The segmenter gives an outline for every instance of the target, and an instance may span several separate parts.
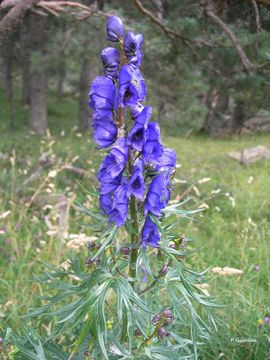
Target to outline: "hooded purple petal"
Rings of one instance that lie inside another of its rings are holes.
[[[160,234],[156,225],[151,219],[149,216],[148,216],[145,221],[142,231],[141,237],[142,245],[145,249],[146,245],[148,245],[152,247],[159,247]]]
[[[139,101],[143,101],[145,99],[147,92],[144,80],[138,68],[137,68],[132,65],[124,65],[121,69],[119,75],[119,92],[118,90],[119,98],[119,103],[121,107],[130,106],[136,106]]]
[[[143,107],[142,110],[138,105],[137,109],[140,109],[139,111],[137,110],[137,114],[135,116],[133,113],[133,118],[135,122],[143,125],[148,124],[149,121],[152,115],[152,108],[149,106]],[[141,104],[140,106],[142,106]]]
[[[122,181],[122,174],[119,174],[117,177],[113,178],[107,177],[103,179],[102,180],[101,185],[99,189],[100,194],[107,194],[115,192],[115,191],[120,185]]]
[[[115,106],[116,100],[116,90],[114,82],[110,78],[102,76],[97,76],[94,80],[91,85],[90,92],[89,107],[101,115],[103,115],[113,110]]]
[[[138,151],[142,151],[144,144],[145,144],[148,137],[148,133],[147,124],[146,125],[142,125],[138,123],[135,123],[133,127],[130,131],[129,135],[127,139],[127,143],[130,147],[131,145],[133,149]]]
[[[102,212],[107,215],[111,211],[112,207],[112,201],[113,203],[112,195],[110,194],[100,194],[99,199],[99,205]]]
[[[164,149],[164,150],[162,155],[156,159],[152,161],[153,167],[155,171],[160,172],[171,172],[172,169],[176,167],[176,154],[174,150],[169,148]]]
[[[94,139],[95,143],[99,145],[99,148],[105,148],[112,145],[115,141],[117,137],[117,127],[113,120],[113,118],[111,112],[104,116],[99,116],[99,114],[94,113],[93,116],[92,126],[94,131]]]
[[[137,159],[134,166],[133,173],[130,179],[127,190],[127,195],[129,198],[132,194],[135,198],[142,200],[144,199],[145,188],[144,177],[143,168],[143,164],[141,159]]]
[[[125,177],[123,177],[121,185],[119,186],[113,194],[113,199],[112,208],[108,213],[110,221],[111,222],[115,222],[118,227],[123,226],[127,218],[128,214],[128,200],[127,193],[128,179]]]
[[[107,35],[108,40],[112,42],[117,42],[124,37],[124,26],[122,21],[119,17],[115,16],[108,16],[107,19],[106,29]]]
[[[108,48],[103,49],[101,53],[101,58],[103,65],[104,65],[103,70],[106,76],[110,77],[113,79],[117,79],[118,77],[118,73],[120,61],[120,55],[117,49],[116,49],[112,47],[108,47]]]
[[[123,137],[119,137],[108,155],[106,155],[99,169],[97,178],[101,182],[107,181],[116,178],[124,169],[127,161],[129,148],[126,143],[126,139]]]
[[[138,67],[140,66],[142,61],[143,55],[141,51],[141,46],[143,42],[143,36],[140,34],[136,35],[132,32],[128,32],[125,36],[124,41],[124,50],[126,57],[129,61],[129,63],[131,63]]]
[[[155,177],[152,181],[149,187],[145,203],[144,209],[144,213],[145,217],[149,212],[157,216],[161,216],[162,214],[161,210],[165,208],[167,205],[170,198],[170,192],[169,188],[170,186],[170,182],[169,178],[166,174],[162,173],[161,173]]]
[[[150,162],[155,160],[161,156],[163,152],[163,147],[161,143],[160,136],[160,129],[158,123],[154,122],[152,122],[148,124],[148,129],[149,133],[147,141],[143,149],[143,157],[144,161],[148,161]]]

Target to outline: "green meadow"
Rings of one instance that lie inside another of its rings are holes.
[[[207,268],[204,287],[217,303],[225,306],[213,311],[217,322],[217,329],[211,342],[205,345],[202,359],[251,360],[267,360],[270,356],[270,325],[258,326],[258,321],[270,313],[270,160],[264,160],[245,166],[230,158],[227,153],[259,145],[270,146],[270,137],[257,135],[219,139],[213,139],[200,135],[176,137],[168,136],[164,131],[163,138],[166,145],[175,149],[178,157],[172,200],[187,200],[183,206],[187,209],[205,209],[192,219],[179,219],[178,231],[184,236],[193,240],[187,244],[189,250],[195,250],[184,261],[194,269],[201,271]],[[77,117],[75,100],[68,98],[57,100],[54,96],[49,101],[48,115],[52,130],[43,139],[27,131],[27,109],[16,113],[15,129],[9,129],[4,96],[0,94],[0,272],[0,331],[4,332],[7,327],[18,328],[23,315],[38,304],[37,294],[42,294],[43,289],[32,281],[33,275],[42,273],[42,260],[59,266],[67,261],[74,251],[83,259],[87,256],[86,247],[74,244],[73,240],[79,237],[83,240],[93,235],[84,225],[90,220],[74,206],[76,199],[91,208],[93,198],[82,191],[81,186],[90,189],[95,185],[94,179],[102,154],[95,149],[90,134],[78,133],[75,126]],[[232,275],[211,271],[217,267],[229,267],[243,271]],[[83,178],[67,168],[84,169]],[[39,322],[38,327],[43,330],[51,325]]]

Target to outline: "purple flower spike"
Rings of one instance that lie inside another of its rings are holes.
[[[127,191],[127,195],[129,198],[132,194],[135,198],[142,200],[144,199],[145,188],[143,170],[143,166],[142,161],[141,159],[137,159],[135,163],[133,173],[129,182]]]
[[[147,92],[144,80],[138,68],[130,64],[131,65],[124,65],[121,69],[119,75],[119,103],[121,107],[132,106],[136,106],[139,101],[143,101],[145,99]]]
[[[142,230],[141,241],[142,239],[142,246],[145,248],[147,244],[148,245],[152,247],[159,247],[160,234],[159,233],[157,227],[150,217],[149,216],[147,217]]]
[[[97,113],[100,115],[108,115],[108,112],[111,113],[115,106],[116,100],[116,93],[115,86],[114,82],[110,79],[106,77],[102,76],[97,76],[91,85],[90,92],[89,107],[93,109]]]
[[[108,48],[103,49],[101,53],[101,58],[103,65],[104,65],[103,70],[106,76],[110,77],[113,79],[117,79],[118,77],[118,73],[120,61],[120,55],[117,49],[116,49],[112,47],[108,47]]]
[[[107,35],[108,40],[112,42],[117,42],[124,37],[124,26],[122,21],[119,17],[115,16],[109,16],[107,19],[106,29]]]
[[[161,216],[162,214],[161,210],[165,208],[167,205],[170,198],[170,193],[169,188],[170,182],[168,178],[165,173],[161,173],[155,177],[152,181],[149,188],[145,202],[144,213],[145,217],[149,212],[157,216]]]
[[[113,147],[111,151],[104,159],[98,172],[98,180],[101,182],[106,182],[117,177],[124,170],[127,160],[129,150],[124,137],[120,137],[116,142]]]
[[[143,55],[141,51],[141,46],[143,42],[143,36],[140,34],[136,35],[132,32],[128,32],[125,36],[124,41],[124,50],[126,57],[129,61],[129,63],[131,63],[138,67],[140,66],[142,61]]]
[[[159,126],[156,122],[153,122],[149,123],[148,128],[149,134],[148,139],[143,149],[143,158],[146,162],[151,161],[149,162],[154,161],[162,155],[163,151],[163,145],[161,144],[160,135],[160,130]]]

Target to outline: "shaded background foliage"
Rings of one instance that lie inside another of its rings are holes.
[[[155,117],[172,133],[184,133],[204,131],[212,135],[222,136],[251,128],[257,128],[263,131],[269,131],[269,56],[270,11],[268,7],[261,6],[260,1],[189,1],[156,0],[150,1],[103,1],[83,0],[82,4],[92,7],[99,14],[79,22],[70,11],[57,17],[28,13],[21,24],[2,45],[2,87],[10,104],[10,126],[20,127],[20,115],[15,113],[12,99],[14,90],[22,92],[22,105],[30,105],[29,119],[25,124],[39,133],[44,133],[47,125],[46,94],[53,93],[60,97],[71,95],[78,98],[78,127],[84,130],[89,128],[89,111],[86,105],[90,80],[103,71],[98,62],[99,49],[106,45],[103,36],[104,31],[102,27],[105,14],[114,12],[123,17],[130,30],[144,33],[145,39],[144,47],[145,61],[143,67],[144,76],[149,79],[149,99],[155,106]],[[240,56],[227,31],[232,31],[244,55]],[[247,121],[256,118],[254,126]],[[217,17],[225,27],[215,22]]]

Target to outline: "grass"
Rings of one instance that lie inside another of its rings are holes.
[[[186,138],[168,137],[163,133],[166,145],[175,149],[178,155],[178,164],[175,187],[173,198],[177,198],[186,190],[190,199],[186,206],[190,208],[204,207],[205,211],[196,217],[197,221],[179,220],[179,231],[186,236],[196,240],[192,245],[192,249],[201,249],[186,259],[188,265],[197,270],[207,268],[228,266],[243,270],[242,276],[218,276],[209,271],[208,281],[210,294],[214,296],[217,302],[226,305],[215,313],[219,323],[218,331],[212,344],[208,345],[206,359],[262,360],[270,357],[269,344],[269,329],[265,326],[259,332],[257,321],[270,313],[269,292],[270,270],[269,262],[270,214],[269,161],[261,161],[248,166],[241,165],[228,157],[228,152],[258,145],[270,146],[270,136],[255,136],[219,140],[215,140],[201,136]],[[53,131],[42,139],[27,131],[27,110],[20,110],[17,93],[17,112],[14,130],[7,129],[7,112],[4,96],[0,92],[1,114],[0,150],[7,158],[0,160],[0,271],[2,275],[0,281],[0,310],[1,322],[0,329],[9,326],[16,327],[20,317],[38,302],[33,294],[42,293],[42,289],[30,281],[33,275],[41,270],[40,260],[59,264],[67,260],[72,251],[67,247],[67,241],[55,236],[52,231],[57,228],[58,210],[49,202],[41,205],[36,201],[40,194],[64,194],[69,207],[76,198],[87,204],[92,201],[91,197],[86,198],[79,189],[75,180],[76,176],[60,170],[62,164],[69,163],[82,168],[94,175],[102,155],[96,151],[88,134],[79,134],[75,128],[76,122],[76,100],[67,99],[57,100],[52,95],[49,99],[49,123]],[[70,207],[69,216],[65,221],[63,232],[76,233],[87,232],[80,224],[87,221],[82,214]],[[46,169],[34,181],[22,184],[36,169],[39,157],[45,153],[58,160],[53,167]],[[92,180],[86,179],[81,181],[86,188],[91,188]],[[259,271],[254,271],[254,264],[259,264]],[[82,257],[86,255],[82,247]],[[57,175],[51,173],[55,169]]]

